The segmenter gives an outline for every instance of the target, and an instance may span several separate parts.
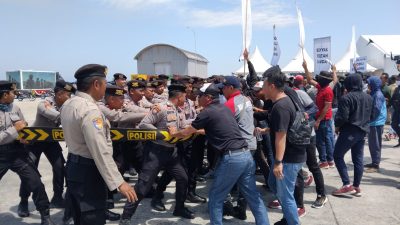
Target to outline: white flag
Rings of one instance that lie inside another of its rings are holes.
[[[251,7],[251,1],[249,0],[242,0],[242,25],[243,41],[243,45],[242,54],[246,48],[249,52],[250,43],[251,45],[252,33],[252,26]],[[241,55],[241,59],[243,59],[243,55]]]
[[[281,51],[276,34],[275,29],[275,24],[273,27],[273,55],[271,61],[271,65],[274,66],[278,64],[280,57]]]
[[[352,36],[351,45],[350,49],[351,47],[351,52],[353,52],[353,58],[356,59],[357,57],[356,43],[355,38],[355,27],[353,24],[352,29]],[[351,68],[353,68],[353,65],[350,65]]]
[[[304,23],[303,21],[302,14],[299,8],[297,7],[296,6],[297,11],[299,27],[299,46],[303,49],[304,49],[305,39]]]

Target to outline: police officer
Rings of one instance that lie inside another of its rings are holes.
[[[165,86],[166,88],[167,82],[169,77],[165,75],[159,75],[158,78],[159,81],[156,86],[154,91],[155,93],[153,97],[152,102],[153,104],[166,102],[168,99],[168,91],[167,93]]]
[[[27,126],[21,111],[19,107],[13,104],[15,96],[14,92],[16,87],[15,83],[13,83],[6,81],[0,81],[0,181],[9,169],[18,174],[21,180],[28,192],[33,192],[33,200],[37,209],[40,213],[41,217],[41,225],[46,225],[51,224],[49,213],[49,202],[43,183],[41,182],[39,173],[29,158],[27,153],[24,149],[23,145],[19,142],[26,143],[22,138],[20,142],[17,141],[18,136],[18,132]],[[25,201],[23,204],[29,205]],[[21,209],[21,202],[19,207]]]
[[[138,182],[134,187],[138,195],[138,201],[134,203],[128,203],[125,205],[120,224],[124,225],[129,224],[132,216],[135,212],[140,202],[151,188],[161,168],[165,168],[176,180],[176,203],[173,215],[185,218],[193,219],[195,215],[184,206],[184,202],[186,198],[188,177],[177,155],[175,144],[171,144],[160,140],[146,142],[146,147],[148,154],[144,161],[141,173],[140,172]],[[185,98],[185,86],[181,85],[172,85],[168,88],[169,92],[169,101],[160,105],[161,111],[152,111],[152,113],[146,116],[139,125],[140,128],[147,129],[153,129],[166,130],[170,125],[179,128],[183,128],[185,118],[178,113],[178,107],[184,106]]]
[[[110,136],[110,126],[108,121],[104,116],[96,104],[96,102],[104,97],[106,86],[106,79],[107,67],[102,65],[94,64],[88,64],[78,69],[75,74],[77,81],[77,89],[76,96],[66,101],[61,110],[61,122],[64,132],[64,137],[69,150],[67,165],[67,194],[70,198],[73,212],[74,224],[105,224],[105,210],[107,194],[106,184],[110,191],[117,189],[131,202],[137,200],[136,194],[130,185],[123,180],[112,157],[113,151]]]
[[[127,80],[126,82],[127,78],[126,75],[125,75],[121,73],[116,73],[112,76],[114,77],[114,82],[113,82],[115,85],[124,89],[127,90]]]
[[[32,144],[26,145],[26,149],[34,155],[34,162],[37,169],[42,152],[44,153],[52,166],[53,174],[53,187],[54,195],[50,203],[50,208],[64,208],[64,200],[62,196],[64,186],[65,170],[64,166],[65,160],[62,153],[62,149],[59,142],[37,142]],[[33,123],[33,127],[59,127],[60,123],[60,114],[59,110],[66,100],[68,100],[75,91],[75,89],[72,84],[68,83],[63,80],[57,80],[54,90],[55,96],[53,97],[48,97],[43,101],[38,104],[35,123]],[[20,206],[21,204],[20,214],[24,216],[29,216],[28,205],[26,204],[30,194],[27,190],[28,190],[25,183],[21,183],[20,192],[21,201]]]

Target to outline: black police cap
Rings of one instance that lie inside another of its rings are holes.
[[[85,78],[98,76],[99,77],[106,77],[108,70],[106,66],[98,64],[88,64],[79,68],[75,73],[74,77],[77,79],[83,79]]]
[[[127,79],[126,75],[125,75],[121,73],[116,73],[112,76],[114,76],[114,80],[123,79],[127,80],[125,79]]]
[[[122,88],[115,85],[107,85],[106,89],[106,93],[107,95],[116,96],[124,96],[124,95],[126,92],[127,91]]]
[[[169,76],[163,74],[159,74],[161,75],[158,75],[158,79],[161,80],[168,80],[169,78]]]
[[[70,83],[67,82],[63,80],[57,80],[56,83],[54,90],[54,91],[61,90],[65,90],[65,91],[74,93],[76,90],[74,86]]]
[[[146,82],[143,80],[132,80],[128,82],[127,85],[129,89],[145,88],[146,86]]]
[[[172,92],[170,91],[184,92],[186,91],[186,87],[184,85],[180,84],[170,84],[172,85],[168,86],[168,91],[169,91]]]
[[[8,91],[15,90],[16,88],[16,84],[5,80],[0,80],[0,91]]]

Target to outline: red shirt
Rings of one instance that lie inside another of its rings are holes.
[[[225,103],[225,107],[226,106],[231,110],[234,115],[235,113],[235,96],[237,96],[241,94],[242,93],[238,90],[236,91],[230,95]]]
[[[321,112],[322,112],[326,102],[328,102],[332,103],[334,95],[332,90],[329,86],[329,85],[323,88],[321,88],[319,84],[316,87],[318,91],[316,97],[316,104],[318,108],[318,111],[316,115],[316,118],[318,118]],[[323,120],[330,120],[332,117],[332,106],[330,106]]]

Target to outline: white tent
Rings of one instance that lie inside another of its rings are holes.
[[[359,53],[358,55],[356,51],[357,51],[355,39],[355,33],[354,28],[353,26],[352,39],[346,52],[341,59],[337,61],[336,66],[337,71],[340,72],[349,72],[350,70],[350,59],[355,57],[359,57]],[[367,64],[367,71],[373,71],[377,69],[373,67],[369,64]],[[369,58],[367,58],[368,60],[369,62]]]
[[[271,67],[271,66],[264,58],[259,50],[259,49],[256,45],[255,51],[249,57],[249,58],[253,65],[257,74],[261,74]],[[234,74],[238,75],[244,73],[244,65],[242,65]],[[248,67],[247,63],[245,64],[246,68],[246,73],[248,73]]]
[[[303,59],[302,50],[300,47],[299,50],[296,55],[282,70],[282,72],[287,73],[293,73],[300,72],[304,72],[304,70],[302,66],[303,62]],[[314,64],[313,60],[309,55],[305,49],[304,50],[304,59],[306,60],[309,71],[312,72],[314,71]]]
[[[370,64],[378,69],[382,69],[390,75],[398,74],[395,62],[390,59],[390,53],[394,55],[400,55],[400,35],[361,35],[357,42],[357,52],[362,56],[367,56],[368,62]]]

